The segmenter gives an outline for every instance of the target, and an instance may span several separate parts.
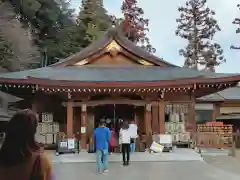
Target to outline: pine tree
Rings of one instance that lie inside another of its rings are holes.
[[[233,22],[233,24],[234,24],[238,26],[236,32],[238,35],[240,32],[240,18],[235,18]],[[237,46],[233,45],[229,48],[234,49],[238,49],[239,51],[240,47],[240,46]],[[240,11],[240,4],[237,5],[237,6]]]
[[[206,4],[207,0],[188,0],[185,6],[179,7],[178,10],[180,13],[180,17],[181,18],[177,19],[178,26],[176,31],[176,35],[188,41],[187,46],[179,51],[180,55],[184,57],[185,61],[184,66],[192,68],[199,70],[202,66],[204,71],[205,70],[215,71],[215,67],[220,65],[222,63],[226,61],[223,55],[223,51],[220,45],[213,40],[214,36],[217,32],[221,30],[215,18],[214,19],[215,12],[209,8],[208,8]]]
[[[110,16],[109,17],[106,10],[103,6],[103,4],[102,0],[82,0],[82,3],[79,14],[77,18],[77,23],[78,27],[82,30],[83,29],[85,35],[84,37],[85,43],[84,41],[83,47],[87,46],[93,41],[102,33],[106,31],[107,29],[111,27],[112,22]]]
[[[149,21],[150,20],[146,19],[143,17],[144,13],[143,9],[137,6],[137,0],[124,0],[122,6],[122,11],[124,16],[122,24],[123,31],[129,40],[137,44],[139,43],[142,48],[151,53],[153,53],[156,51],[155,48],[152,47],[149,40],[146,35],[146,31],[149,31],[148,27]]]

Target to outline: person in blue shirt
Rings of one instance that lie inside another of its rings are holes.
[[[96,128],[94,132],[95,142],[96,149],[97,163],[98,172],[100,173],[104,172],[108,172],[108,147],[111,137],[111,133],[109,129],[109,128],[106,127],[105,122],[104,120],[100,120],[99,127]]]

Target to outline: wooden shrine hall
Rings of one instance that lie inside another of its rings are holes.
[[[195,111],[195,99],[234,86],[240,81],[240,75],[230,75],[214,73],[207,73],[177,66],[167,62],[145,51],[130,41],[126,39],[122,33],[115,28],[111,28],[100,38],[81,51],[66,58],[57,63],[50,66],[37,69],[1,74],[0,77],[1,91],[26,99],[20,103],[21,108],[32,108],[36,113],[51,112],[54,114],[54,121],[60,122],[61,126],[60,130],[66,133],[68,137],[71,137],[79,131],[82,145],[84,149],[92,135],[98,119],[103,117],[112,118],[116,124],[116,118],[127,119],[127,120],[134,119],[138,126],[140,135],[152,136],[152,134],[161,134],[165,133],[165,127],[166,113],[174,111],[184,113],[187,118],[186,129],[193,134],[196,130]]]

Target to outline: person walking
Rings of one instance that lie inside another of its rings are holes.
[[[122,125],[122,128],[120,129],[119,138],[119,142],[121,145],[122,156],[123,160],[123,164],[124,166],[129,165],[130,155],[130,143],[131,135],[129,131],[129,125],[127,121],[124,121]]]
[[[38,117],[32,110],[26,109],[18,112],[12,117],[8,123],[6,131],[6,135],[2,146],[0,150],[0,179],[3,180],[53,180],[52,167],[50,162],[41,149],[35,141],[35,135],[38,121]]]
[[[94,132],[95,141],[96,149],[97,165],[98,171],[99,173],[108,172],[108,148],[111,137],[111,133],[109,129],[105,126],[105,122],[104,120],[100,120],[99,127],[96,128]]]
[[[137,137],[138,139],[138,132],[137,134],[138,128],[137,124],[136,126],[134,119],[133,121],[132,119],[129,125],[129,130],[131,135],[130,146],[130,152],[135,152],[136,142]]]

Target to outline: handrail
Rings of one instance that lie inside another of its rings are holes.
[[[235,148],[240,148],[240,132],[234,132],[232,136],[233,136],[233,140],[235,144]]]

